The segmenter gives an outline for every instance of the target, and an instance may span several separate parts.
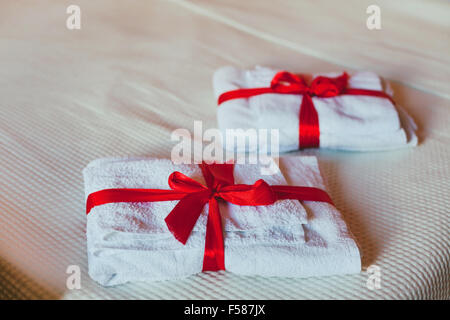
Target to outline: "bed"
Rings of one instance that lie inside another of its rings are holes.
[[[242,1],[170,0],[113,2],[78,0],[81,12],[80,29],[67,29],[68,1],[5,1],[0,4],[0,299],[449,299],[450,292],[450,86],[449,2],[444,1],[376,1],[381,10],[381,30],[369,30],[366,26],[368,1],[284,1],[276,5],[271,1]],[[192,130],[195,120],[202,120],[205,128],[216,128],[216,107],[211,84],[213,71],[224,65],[234,65],[245,68],[262,65],[299,72],[372,70],[391,81],[395,92],[394,98],[416,119],[420,142],[418,147],[390,152],[361,153],[306,150],[301,153],[317,156],[330,194],[357,240],[361,250],[363,269],[360,274],[299,279],[238,276],[225,271],[199,274],[182,280],[147,283],[136,282],[109,288],[102,287],[89,278],[87,271],[84,202],[82,170],[91,160],[102,157],[137,156],[169,157],[172,146],[171,134],[177,127]],[[78,266],[81,272],[81,289],[70,289],[67,284],[69,266]],[[377,286],[369,285],[378,276]]]

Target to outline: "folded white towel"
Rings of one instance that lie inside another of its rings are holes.
[[[416,127],[412,119],[399,107],[394,106],[387,98],[364,96],[342,95],[330,98],[312,97],[313,102],[318,114],[320,127],[320,147],[325,148],[360,151],[369,151],[393,149],[405,146],[413,146],[417,144],[417,138],[414,132]],[[299,115],[302,96],[295,94],[263,94],[244,99],[234,99],[223,102],[218,108],[218,125],[226,139],[226,129],[279,129],[280,144],[279,148],[281,152],[295,150],[299,148],[298,136],[299,132]],[[242,88],[270,87],[271,80],[279,70],[257,66],[254,70],[240,70],[234,67],[228,66],[216,71],[213,78],[213,85],[216,98],[225,92]],[[383,87],[382,81],[376,74],[369,72],[357,72],[349,78],[348,88],[354,88],[384,91],[391,95],[391,89],[387,86]],[[234,146],[236,152],[255,152],[264,148],[271,149],[266,140],[261,139],[255,143],[244,146]],[[341,75],[337,73],[320,75],[331,77]]]
[[[293,200],[283,200],[269,206],[240,206],[219,202],[224,229],[225,253],[225,266],[228,271],[241,274],[256,275],[304,277],[308,276],[360,272],[359,252],[337,210],[331,204],[307,202],[303,205]],[[206,220],[208,209],[207,204],[186,244],[182,244],[176,240],[166,227],[164,219],[178,201],[139,203],[112,203],[94,207],[87,217],[87,238],[89,273],[92,278],[103,285],[116,285],[131,281],[149,281],[181,278],[201,272],[204,252]],[[89,164],[84,170],[86,198],[92,192],[109,188],[147,188],[168,189],[168,176],[174,171],[179,171],[204,184],[201,172],[196,165],[173,165],[170,160],[129,158],[125,159],[100,159]],[[280,173],[263,177],[268,184],[290,184],[324,188],[322,182],[315,157],[294,157],[280,159],[284,175]],[[236,183],[252,184],[260,178],[260,165],[240,165],[236,164],[234,174]]]

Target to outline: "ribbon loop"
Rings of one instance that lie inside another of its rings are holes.
[[[192,192],[196,192],[201,191],[207,189],[207,188],[200,183],[189,177],[177,171],[172,173],[169,177],[168,181],[169,187],[173,190],[189,193]]]
[[[283,71],[277,73],[274,77],[271,82],[271,87],[275,92],[279,93],[283,93],[302,94],[306,92],[308,88],[304,79],[292,73],[287,72]]]
[[[217,193],[218,196],[228,202],[238,205],[253,206],[266,205],[270,205],[274,203],[277,199],[276,195],[268,184],[264,180],[260,179],[252,185],[248,185],[240,184],[232,185],[221,188]]]
[[[347,73],[344,72],[341,76],[335,78],[331,78],[322,76],[316,77],[312,82],[310,86],[311,92],[314,95],[320,97],[334,97],[343,93],[346,87],[347,87],[348,77]]]

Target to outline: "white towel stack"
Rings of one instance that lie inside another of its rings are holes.
[[[290,200],[283,200],[269,206],[241,206],[220,202],[224,232],[225,250],[225,266],[227,271],[247,275],[302,277],[337,274],[356,273],[361,269],[359,251],[340,214],[333,205],[325,203]],[[112,203],[94,207],[87,217],[87,237],[89,273],[92,278],[104,286],[115,285],[131,281],[150,281],[182,278],[201,272],[204,252],[206,220],[208,211],[207,204],[186,244],[182,244],[176,240],[166,227],[164,220],[178,201],[139,203]],[[86,196],[95,191],[111,188],[145,188],[168,189],[168,177],[174,171],[179,171],[204,184],[201,172],[197,165],[175,165],[168,159],[129,158],[125,159],[102,159],[91,162],[84,170]],[[324,188],[315,157],[286,157],[279,160],[281,171],[276,174],[262,177],[270,185],[283,184]],[[235,183],[251,184],[261,178],[259,165],[237,165],[234,170]]]
[[[417,138],[415,134],[416,126],[413,120],[401,107],[395,106],[386,98],[363,96],[343,95],[331,98],[325,98],[313,97],[312,99],[319,116],[320,134],[320,147],[325,148],[358,151],[368,151],[387,150],[417,145]],[[224,138],[226,138],[226,129],[275,129],[279,130],[280,145],[278,149],[282,152],[299,149],[299,115],[302,96],[286,94],[263,94],[247,98],[229,100],[222,103],[218,108],[218,123]],[[262,67],[257,67],[252,70],[242,70],[229,66],[220,69],[215,72],[213,80],[213,85],[216,98],[225,92],[242,88],[270,87],[271,80],[279,70]],[[384,85],[380,78],[376,74],[369,72],[357,72],[349,78],[348,88],[354,88],[384,91],[392,96],[392,91],[388,85]],[[260,139],[255,142],[250,141],[245,145],[233,145],[233,151],[242,152],[257,152],[261,150],[271,149],[267,139]],[[334,78],[341,73],[319,74]]]

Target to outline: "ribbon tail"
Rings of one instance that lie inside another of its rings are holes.
[[[165,219],[167,227],[177,240],[184,244],[186,243],[193,228],[205,205],[208,201],[209,190],[205,192],[200,192],[189,194],[182,198]]]
[[[224,255],[224,243],[222,226],[221,219],[218,202],[213,196],[209,201],[209,211],[206,230],[206,236],[204,256],[203,265],[203,271],[212,271],[225,270]]]
[[[300,107],[299,126],[299,149],[308,148],[315,148],[319,147],[320,143],[320,138],[319,121],[318,114],[314,106],[312,99],[308,94],[304,94],[302,98],[302,102]]]

